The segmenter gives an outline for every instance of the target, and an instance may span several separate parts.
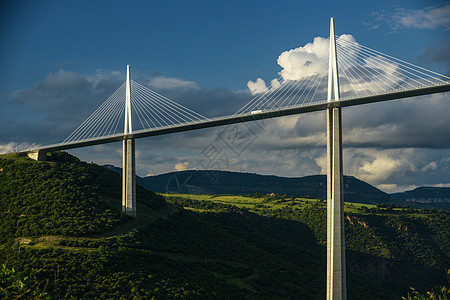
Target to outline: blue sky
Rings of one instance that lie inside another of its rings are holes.
[[[260,78],[269,81],[282,71],[276,60],[282,52],[305,45],[318,36],[328,37],[330,17],[336,17],[336,34],[351,33],[359,43],[444,74],[450,74],[450,1],[403,1],[345,1],[325,3],[321,1],[56,1],[4,1],[0,5],[1,16],[0,21],[0,93],[1,111],[0,150],[10,151],[14,145],[45,144],[58,142],[68,135],[123,82],[126,64],[132,65],[133,78],[171,98],[202,113],[219,115],[232,112],[249,101],[248,81]],[[447,186],[450,182],[450,122],[440,119],[448,119],[449,103],[446,94],[432,97],[427,107],[422,100],[403,101],[375,106],[350,109],[344,113],[344,128],[346,132],[370,134],[374,138],[363,145],[351,142],[358,137],[344,134],[346,153],[345,172],[367,181],[387,191],[396,191],[422,185]],[[264,132],[277,136],[287,135],[285,140],[273,140],[265,134],[260,134],[250,148],[229,160],[225,169],[285,176],[299,176],[323,173],[324,144],[323,139],[323,115],[317,114],[264,122]],[[216,139],[223,128],[145,140],[138,143],[139,175],[156,174],[186,168],[195,168],[204,148]],[[120,165],[120,144],[72,151],[85,160]],[[392,140],[404,140],[394,145],[383,140],[380,130],[381,122],[405,129],[382,132]],[[381,117],[370,124],[360,125],[367,114]],[[321,141],[289,140],[295,135],[314,137]],[[406,130],[417,125],[417,134],[405,139]],[[408,120],[425,116],[431,119],[410,124]],[[391,115],[399,122],[391,124],[385,117]],[[254,132],[261,126],[252,124]]]
[[[315,36],[329,36],[329,17],[335,16],[337,34],[350,33],[363,44],[409,61],[414,62],[431,42],[441,39],[446,29],[428,30],[402,27],[394,21],[393,16],[405,10],[421,9],[433,5],[433,1],[377,1],[362,3],[355,1],[333,2],[325,4],[321,1],[281,1],[276,4],[269,1],[40,1],[2,1],[1,35],[2,39],[1,65],[9,72],[3,72],[1,94],[36,83],[49,73],[62,68],[81,73],[93,73],[96,69],[113,70],[122,70],[126,64],[132,65],[135,72],[150,74],[161,72],[169,76],[189,79],[206,88],[222,86],[232,89],[244,89],[248,79],[257,76],[271,76],[279,70],[275,60],[281,52],[310,42]]]

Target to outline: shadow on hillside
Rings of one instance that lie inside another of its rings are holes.
[[[193,259],[199,259],[205,261],[218,261],[226,265],[232,266],[238,264],[250,271],[240,278],[259,292],[268,296],[277,294],[282,295],[286,299],[303,294],[324,296],[325,270],[325,248],[317,244],[315,237],[306,225],[294,221],[263,217],[253,213],[245,212],[235,212],[201,213],[184,210],[160,220],[139,230],[136,237],[141,243],[139,247],[168,255]],[[308,281],[307,285],[297,283]]]
[[[241,265],[253,271],[239,279],[264,295],[279,295],[285,293],[281,298],[286,299],[301,295],[320,298],[325,297],[326,279],[326,247],[318,243],[313,233],[305,224],[296,221],[262,216],[245,211],[231,212],[203,213],[185,210],[170,216],[140,230],[137,237],[142,242],[141,247],[173,257],[220,262],[226,265]],[[349,299],[361,299],[362,295],[366,299],[398,299],[408,291],[411,285],[427,287],[436,285],[441,278],[436,271],[422,265],[410,264],[400,260],[388,259],[353,251],[347,251],[347,282]]]

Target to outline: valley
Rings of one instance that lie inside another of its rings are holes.
[[[47,162],[37,162],[15,155],[0,156],[0,212],[0,263],[15,271],[18,278],[28,277],[26,288],[44,294],[51,299],[106,298],[125,299],[312,299],[325,298],[326,250],[326,201],[278,194],[228,195],[157,194],[138,186],[137,218],[132,218],[121,213],[120,175],[98,165],[82,162],[69,154],[56,152],[51,154]],[[450,213],[440,210],[423,208],[399,207],[396,203],[370,204],[346,202],[345,209],[348,299],[399,299],[407,294],[412,286],[422,293],[448,285],[447,269],[450,265]]]

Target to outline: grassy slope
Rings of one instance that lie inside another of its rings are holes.
[[[73,157],[55,154],[52,162],[34,162],[22,157],[0,157],[0,192],[3,217],[0,221],[3,239],[0,246],[0,262],[14,267],[23,275],[36,274],[40,284],[53,298],[104,298],[211,299],[311,299],[324,298],[325,278],[325,213],[323,201],[307,199],[291,200],[195,195],[195,200],[170,200],[187,210],[163,204],[157,195],[138,189],[138,217],[133,220],[120,214],[120,176],[95,165],[82,163]],[[448,216],[424,211],[396,212],[382,211],[368,205],[372,212],[350,203],[345,210],[351,213],[347,221],[349,299],[397,299],[408,291],[410,285],[426,289],[445,281],[442,271],[448,265],[449,253],[442,252],[448,244]]]

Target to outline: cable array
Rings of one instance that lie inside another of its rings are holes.
[[[123,129],[125,104],[125,83],[123,83],[113,94],[72,133],[63,141],[63,144],[68,143],[85,140],[88,140],[100,137],[109,136],[120,133],[121,128],[123,133]]]
[[[450,80],[448,77],[393,57],[355,42],[346,35],[336,36],[336,45],[340,93],[340,99],[348,99],[393,92],[401,90],[411,90],[434,85],[448,84]],[[234,114],[243,115],[277,110],[306,105],[327,100],[329,38],[320,48],[316,49],[303,59],[304,65],[297,66],[296,75],[288,77],[297,79],[285,79],[282,71],[276,81],[277,85],[271,85],[264,91],[255,95],[253,99]],[[310,72],[313,65],[316,72]]]
[[[132,80],[131,83],[131,105],[133,125],[133,131],[149,130],[166,127],[179,126],[185,124],[207,120],[207,118],[159,94]],[[102,138],[110,136],[123,134],[124,130],[125,102],[126,83],[123,83],[96,111],[92,114],[70,135],[63,142],[63,144]]]
[[[339,74],[341,97],[346,98],[352,98],[392,92],[400,90],[410,90],[433,85],[445,84],[449,82],[450,78],[391,56],[370,48],[348,39],[337,38],[337,54]]]
[[[133,130],[141,130],[172,126],[202,121],[207,119],[206,117],[169,99],[132,80],[131,83],[133,118]]]

